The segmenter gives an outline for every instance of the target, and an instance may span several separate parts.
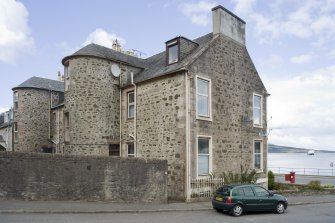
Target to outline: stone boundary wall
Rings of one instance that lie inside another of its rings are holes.
[[[163,203],[167,202],[167,161],[155,159],[129,158],[92,156],[69,156],[54,154],[45,154],[23,153],[0,152],[0,200],[10,199],[37,200],[78,200],[124,202],[146,202]]]

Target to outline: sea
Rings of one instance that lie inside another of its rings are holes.
[[[307,153],[268,153],[268,169],[273,171],[275,173],[288,173],[292,171],[297,174],[316,175],[331,176],[335,176],[335,153],[317,153],[316,151],[315,155],[307,155]]]

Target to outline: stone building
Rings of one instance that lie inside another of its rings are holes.
[[[12,147],[13,143],[12,138],[12,133],[13,129],[12,128],[13,114],[13,110],[11,109],[7,111],[0,114],[0,151],[12,151]]]
[[[266,123],[266,99],[268,94],[252,62],[245,45],[245,22],[221,6],[213,8],[213,32],[193,40],[179,36],[166,42],[166,51],[145,59],[137,58],[93,43],[66,57],[62,61],[65,67],[65,97],[64,110],[65,122],[69,123],[65,130],[65,138],[64,152],[71,154],[96,155],[109,155],[167,159],[169,167],[169,197],[176,199],[185,198],[189,192],[189,181],[193,178],[205,177],[210,173],[218,174],[226,171],[239,169],[240,165],[259,170],[265,179],[267,154]]]
[[[50,113],[51,109],[64,101],[64,82],[37,77],[33,77],[13,88],[13,104],[14,102],[13,110],[14,114],[13,129],[13,151],[18,152],[52,152],[52,143],[50,135],[51,128]]]
[[[153,158],[168,160],[168,195],[170,199],[188,200],[191,194],[190,183],[191,179],[204,178],[211,174],[219,175],[227,171],[238,172],[241,166],[250,169],[256,169],[263,183],[267,183],[267,141],[266,102],[268,95],[245,46],[245,22],[222,6],[218,6],[212,9],[213,17],[213,32],[193,40],[179,36],[165,42],[165,51],[145,59],[139,58],[121,51],[117,44],[112,49],[94,44],[90,44],[62,60],[64,67],[64,85],[54,82],[54,88],[42,87],[33,87],[24,83],[13,89],[14,95],[18,92],[18,101],[26,113],[20,113],[21,107],[14,109],[14,121],[24,133],[14,147],[19,151],[27,150],[34,151],[51,141],[55,152],[67,154]],[[33,103],[25,103],[28,93]],[[50,105],[56,93],[58,101]],[[39,120],[29,119],[38,113]],[[64,104],[60,99],[64,90]],[[26,118],[32,121],[28,123],[21,121]],[[29,136],[27,129],[34,127]],[[36,135],[44,130],[43,134]],[[50,128],[47,123],[52,123]]]

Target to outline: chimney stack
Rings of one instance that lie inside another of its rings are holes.
[[[244,21],[234,14],[222,6],[218,5],[212,9],[213,27],[213,34],[221,33],[227,36],[244,45],[245,45],[245,21]]]
[[[58,73],[58,81],[61,81],[61,74],[59,70]]]

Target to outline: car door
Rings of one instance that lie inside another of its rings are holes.
[[[243,192],[243,196],[240,198],[244,204],[245,209],[249,211],[252,211],[256,209],[258,204],[258,200],[255,195],[254,191],[252,190],[251,186],[245,186],[240,188],[239,187],[241,195]]]
[[[255,193],[258,203],[258,210],[273,210],[275,206],[276,202],[276,200],[269,191],[268,191],[264,188],[260,186],[254,186],[253,189]]]

